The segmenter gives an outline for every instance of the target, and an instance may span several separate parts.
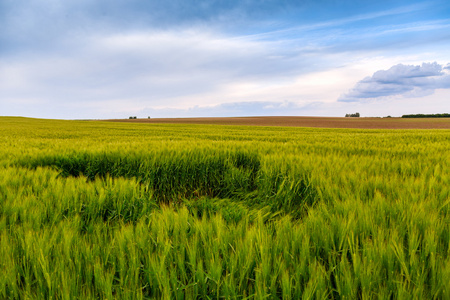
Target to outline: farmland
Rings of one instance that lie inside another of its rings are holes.
[[[47,120],[1,117],[0,123],[0,298],[56,299],[91,298],[112,299],[293,299],[450,298],[450,129],[429,130],[345,129],[150,123]]]
[[[317,117],[279,116],[265,117],[246,117],[198,118],[179,118],[123,119],[108,120],[108,121],[119,122],[144,123],[153,123],[157,124],[161,123],[170,124],[196,124],[219,125],[263,126],[277,126],[300,127],[335,128],[373,129],[450,129],[450,118],[378,118],[374,117],[370,118],[355,118],[333,117]]]

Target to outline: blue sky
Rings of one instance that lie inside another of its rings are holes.
[[[267,0],[213,1],[199,0],[133,1],[43,0],[26,1],[0,0],[0,115],[69,119],[147,117],[251,116],[260,115],[341,116],[359,111],[362,116],[398,116],[411,113],[450,113],[450,0],[427,1],[283,1]]]

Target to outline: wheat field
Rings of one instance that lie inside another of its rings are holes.
[[[230,126],[183,124],[148,124],[87,121],[65,121],[2,117],[0,123],[0,298],[5,299],[393,299],[450,299],[450,130],[400,130]]]

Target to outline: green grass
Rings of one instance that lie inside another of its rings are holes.
[[[5,299],[154,299],[395,299],[450,298],[450,138],[450,130],[369,130],[107,123],[100,122],[43,120],[19,118],[0,118],[0,298]]]

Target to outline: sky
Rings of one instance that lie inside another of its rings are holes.
[[[427,113],[450,113],[450,0],[427,1],[379,0],[375,1],[333,0],[157,0],[0,0],[0,116],[18,116],[59,119],[90,119],[166,117],[296,116],[342,116],[357,112],[363,117]]]

